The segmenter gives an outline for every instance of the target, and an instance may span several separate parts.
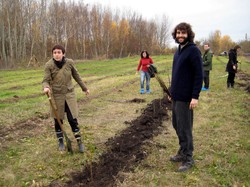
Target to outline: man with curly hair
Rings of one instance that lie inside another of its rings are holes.
[[[193,111],[196,106],[197,108],[198,102],[199,94],[201,90],[203,78],[203,71],[201,53],[200,51],[194,43],[194,37],[195,35],[192,29],[190,24],[184,22],[177,25],[174,30],[172,34],[174,41],[179,44],[178,48],[174,56],[172,70],[171,93],[172,106],[172,123],[178,137],[179,143],[179,149],[176,155],[170,157],[170,161],[175,162],[182,162],[182,163],[178,170],[180,172],[185,171],[189,169],[194,165],[193,154],[193,137],[192,133],[193,123]]]

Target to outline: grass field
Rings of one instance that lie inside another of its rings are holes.
[[[72,141],[75,154],[71,155],[67,152],[61,153],[57,150],[57,142],[52,121],[49,117],[49,103],[47,97],[42,94],[41,82],[43,77],[43,67],[36,69],[4,70],[0,71],[0,161],[0,186],[67,186],[67,181],[72,180],[73,173],[81,173],[87,165],[97,164],[101,156],[110,152],[109,147],[105,144],[111,138],[116,136],[129,127],[129,122],[137,118],[151,102],[164,97],[162,90],[155,79],[151,79],[152,94],[139,95],[139,75],[134,75],[139,60],[139,56],[121,59],[78,62],[77,67],[90,92],[88,97],[76,86],[77,97],[80,111],[79,124],[87,151],[83,154],[78,153],[77,146],[66,120],[65,127],[68,135]],[[250,62],[242,57],[238,57],[241,61],[240,67],[241,71],[236,78],[236,84],[235,89],[226,89],[226,69],[227,57],[213,57],[213,69],[210,75],[210,91],[200,93],[199,105],[195,110],[194,133],[194,157],[196,164],[193,169],[185,173],[177,173],[178,164],[169,163],[169,156],[175,154],[178,148],[178,141],[171,124],[171,119],[163,121],[161,133],[147,140],[142,148],[146,156],[139,162],[129,169],[120,170],[114,178],[114,182],[111,186],[129,187],[152,186],[234,186],[239,187],[250,186],[250,94],[244,89],[249,85],[250,67]],[[161,76],[168,85],[171,74],[172,56],[152,56]],[[146,102],[128,102],[136,98]],[[170,118],[172,113],[168,111]]]

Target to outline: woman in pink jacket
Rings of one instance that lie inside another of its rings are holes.
[[[150,87],[150,75],[148,71],[148,66],[149,68],[150,64],[153,64],[153,60],[149,57],[149,53],[145,50],[141,52],[141,58],[138,65],[136,73],[136,75],[141,68],[140,79],[140,84],[141,90],[140,88],[140,93],[143,94],[145,93],[144,86],[144,82],[146,78],[146,93],[150,93],[151,92]]]

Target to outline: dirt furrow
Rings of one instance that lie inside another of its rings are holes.
[[[163,128],[162,124],[163,120],[168,120],[167,108],[170,109],[170,103],[165,99],[157,99],[148,104],[139,117],[134,120],[130,122],[124,122],[130,126],[124,130],[116,136],[109,139],[106,143],[107,149],[108,151],[100,156],[99,161],[100,162],[88,164],[83,168],[82,172],[78,172],[68,174],[72,180],[67,182],[66,184],[62,184],[58,181],[53,181],[49,186],[53,187],[58,185],[63,186],[91,186],[95,187],[104,186],[114,186],[117,179],[122,182],[123,178],[119,177],[119,172],[125,172],[132,171],[135,166],[142,160],[146,157],[148,153],[144,149],[143,151],[143,146],[148,145],[149,140],[161,133]]]

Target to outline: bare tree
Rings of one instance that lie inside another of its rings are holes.
[[[41,0],[40,9],[39,19],[40,25],[41,38],[40,39],[41,43],[40,44],[42,47],[43,48],[38,51],[43,51],[43,57],[41,58],[46,59],[47,57],[47,48],[48,34],[48,30],[49,30],[47,25],[48,25],[47,9],[48,5],[47,4],[47,0]]]
[[[163,15],[160,24],[158,21],[157,26],[157,39],[159,46],[162,52],[166,47],[168,47],[170,36],[171,32],[170,34],[170,22],[167,16],[165,15]]]
[[[1,16],[0,23],[0,31],[1,47],[0,60],[1,64],[0,62],[0,67],[3,67],[3,65],[6,69],[7,65],[7,52],[5,47],[6,43],[6,39],[5,41],[6,36],[5,31],[6,28],[4,23],[5,15],[4,17],[5,13],[6,7],[5,8],[6,5],[3,0],[1,0],[0,3],[0,18]],[[3,63],[4,61],[4,65]]]
[[[40,59],[44,61],[49,57],[48,53],[53,45],[58,44],[64,45],[67,50],[67,54],[73,58],[97,58],[105,56],[105,58],[116,57],[123,57],[129,54],[137,54],[144,49],[150,50],[155,53],[161,53],[167,45],[167,41],[169,29],[169,23],[167,18],[163,17],[161,22],[153,21],[148,21],[141,15],[130,10],[121,11],[117,9],[114,11],[107,7],[103,8],[100,4],[88,5],[81,1],[51,0],[0,0],[0,59],[1,65],[11,66],[17,62],[27,61],[32,58]]]
[[[119,39],[118,39],[120,43],[120,49],[119,58],[123,57],[123,52],[125,45],[126,42],[128,38],[129,30],[129,25],[127,20],[126,19],[122,19],[120,22],[118,33],[119,33]]]
[[[81,54],[83,54],[83,58],[84,58],[88,57],[86,55],[86,51],[87,45],[86,47],[87,35],[87,31],[88,19],[88,15],[87,8],[84,7],[80,9],[84,11],[83,12],[79,11],[82,13],[80,19],[81,19],[80,24],[81,22],[79,30],[80,32],[79,31],[80,38],[80,42]]]
[[[104,12],[104,15],[102,24],[103,30],[102,34],[104,35],[102,35],[103,41],[103,46],[105,53],[106,58],[109,58],[110,54],[110,50],[112,41],[114,36],[112,31],[112,22],[113,22],[112,18],[112,14],[110,9],[106,9]]]
[[[11,3],[6,6],[10,7],[6,10],[7,26],[7,35],[8,43],[9,55],[9,59],[8,61],[12,63],[13,61],[14,54],[12,53],[14,53],[13,48],[13,38],[12,31],[11,27],[12,29],[11,21],[9,21],[13,19],[11,18],[12,12],[9,12],[14,9],[13,6],[15,4],[11,4]],[[13,14],[14,16],[14,11]]]
[[[102,14],[102,10],[100,6],[98,5],[94,5],[90,13],[91,17],[91,30],[93,42],[93,48],[94,54],[96,58],[99,56],[101,43],[101,32]]]

